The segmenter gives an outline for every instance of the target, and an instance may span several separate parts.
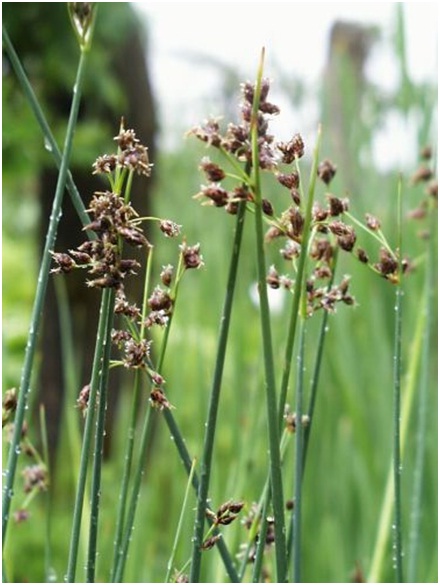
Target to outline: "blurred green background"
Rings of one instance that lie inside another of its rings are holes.
[[[357,566],[368,575],[392,449],[392,351],[394,323],[394,292],[388,283],[377,278],[347,255],[341,256],[339,273],[352,275],[352,290],[357,302],[356,308],[341,307],[329,320],[329,331],[304,486],[304,580],[308,582],[350,582]],[[300,81],[267,71],[287,108],[300,108],[312,93],[318,97],[318,120],[322,121],[324,139],[322,154],[337,163],[339,170],[331,189],[336,195],[351,197],[353,213],[362,218],[366,211],[381,217],[384,231],[394,245],[398,169],[379,170],[373,166],[374,136],[390,116],[417,120],[417,134],[412,145],[415,161],[421,148],[432,141],[435,127],[436,83],[414,83],[409,75],[405,55],[405,29],[401,11],[396,4],[395,29],[390,44],[400,68],[400,84],[395,92],[385,94],[366,80],[362,69],[381,30],[362,27],[336,30],[321,88],[302,87]],[[160,150],[154,161],[154,186],[150,201],[156,215],[181,223],[189,244],[200,242],[206,267],[185,277],[180,292],[164,370],[169,398],[191,454],[200,459],[206,413],[234,223],[233,218],[214,208],[203,208],[191,199],[204,180],[197,167],[206,150],[194,140],[181,138],[173,148]],[[38,238],[39,203],[35,192],[40,166],[50,164],[39,131],[26,104],[14,84],[12,73],[6,69],[3,85],[3,388],[18,386],[38,266]],[[214,508],[230,498],[244,500],[248,506],[259,498],[267,467],[267,454],[264,383],[258,312],[249,291],[257,276],[253,250],[253,224],[248,221],[224,378],[210,495]],[[125,580],[129,582],[161,582],[164,578],[186,485],[186,474],[161,420],[148,462]],[[427,430],[417,582],[437,582],[437,447],[436,342],[433,337],[426,426]],[[106,582],[112,550],[114,525],[130,399],[130,385],[120,389],[121,399],[113,435],[112,453],[104,465],[98,580]],[[52,564],[58,581],[62,579],[66,564],[74,486],[72,442],[63,431],[58,448],[56,475],[52,481]],[[15,582],[43,581],[45,498],[41,496],[32,504],[30,521],[11,526],[6,549],[10,574]],[[406,281],[404,303],[404,369],[409,365],[425,275],[423,260]],[[114,128],[80,125],[75,148],[88,168],[98,153],[107,151],[120,119],[116,116]],[[406,548],[411,509],[417,413],[417,394],[403,466],[404,527]],[[422,259],[428,245],[416,235],[424,226],[405,220],[404,245],[409,257]],[[288,301],[273,318],[276,366],[281,373]],[[194,500],[192,495],[175,561],[181,567],[190,557]],[[127,88],[118,88],[104,60],[94,64],[93,75],[115,101]],[[423,196],[423,186],[409,187],[409,178],[415,168],[403,169],[404,212],[418,206]],[[224,582],[225,574],[215,549],[205,555],[203,580]],[[160,239],[155,248],[155,270],[176,260],[176,242]],[[235,552],[247,536],[244,527],[237,523],[223,531],[228,545]],[[52,32],[35,21],[46,44],[40,75],[50,71]],[[390,542],[382,581],[393,581],[392,553]],[[61,138],[65,120],[50,118],[56,133]],[[293,477],[293,452],[288,450],[286,478]],[[99,18],[107,19],[113,5],[101,3]],[[17,8],[14,33],[19,36],[23,8]],[[224,109],[229,111],[236,87],[225,98]],[[75,71],[68,66],[64,71],[67,87]],[[268,252],[269,260],[279,263],[277,248]],[[316,196],[323,202],[326,189],[321,185]],[[310,326],[310,339],[319,325],[313,319]],[[312,367],[314,348],[310,347],[308,372]],[[196,112],[201,122],[211,111]],[[37,423],[30,431],[39,442]],[[303,177],[307,177],[308,157],[303,164]],[[105,44],[92,49],[105,55]],[[17,484],[16,504],[23,499]],[[271,573],[271,553],[265,562]],[[32,393],[34,405],[38,403],[37,391]],[[306,143],[309,156],[314,145]],[[286,497],[292,490],[286,482]],[[218,76],[228,74],[219,67]]]

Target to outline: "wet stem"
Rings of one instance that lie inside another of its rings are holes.
[[[266,266],[264,244],[262,199],[259,168],[258,129],[258,112],[264,57],[263,50],[260,64],[255,91],[251,122],[252,157],[253,169],[253,188],[255,199],[255,224],[256,246],[258,277],[258,286],[260,301],[260,315],[264,357],[266,401],[270,463],[271,485],[274,520],[277,582],[287,582],[287,565],[285,523],[284,516],[284,502],[281,467],[279,426],[276,393],[276,388],[269,306],[266,282]]]
[[[398,187],[397,222],[399,261],[399,269],[398,282],[396,288],[394,354],[394,390],[393,395],[394,429],[393,456],[394,480],[395,520],[393,528],[393,553],[396,576],[396,582],[403,583],[402,519],[401,488],[401,455],[400,451],[401,445],[401,409],[402,341],[402,314],[403,310],[402,303],[402,277],[403,273],[402,268],[402,182],[400,178]]]
[[[73,95],[60,169],[57,182],[50,220],[40,267],[36,292],[32,313],[22,372],[13,432],[8,458],[6,479],[3,492],[2,511],[2,529],[3,547],[5,542],[16,471],[22,427],[24,422],[36,347],[37,336],[40,328],[43,305],[50,271],[51,259],[51,252],[55,244],[57,230],[61,214],[61,210],[72,146],[74,131],[76,124],[80,101],[81,90],[88,53],[87,51],[82,51],[80,56],[75,83],[76,90]]]
[[[66,582],[74,582],[77,562],[82,512],[84,499],[88,466],[90,458],[90,451],[92,439],[94,417],[98,399],[98,389],[100,385],[100,376],[108,334],[108,326],[110,322],[110,316],[113,312],[114,298],[114,291],[108,288],[103,290],[101,304],[98,327],[98,331],[95,349],[90,386],[90,392],[85,423],[77,488],[74,507],[70,545],[66,578]],[[87,566],[87,573],[91,572],[92,559],[89,551],[89,558]],[[90,539],[95,537],[91,533]],[[91,526],[91,531],[95,529]]]
[[[116,571],[120,558],[124,524],[128,494],[129,482],[133,458],[133,454],[135,437],[135,430],[140,398],[141,376],[139,371],[136,371],[134,376],[132,404],[124,461],[124,465],[121,488],[119,499],[116,524],[116,531],[114,545],[114,557],[113,566],[111,572],[111,580],[114,581],[116,575]],[[140,339],[143,339],[144,333],[144,326],[147,310],[147,300],[152,268],[153,248],[150,246],[148,256],[145,277],[143,301],[141,322]],[[161,358],[159,362],[159,370],[160,372],[164,353],[164,347],[162,347]],[[166,327],[168,332],[170,324]]]
[[[216,359],[209,404],[207,422],[205,434],[198,492],[196,517],[194,525],[194,536],[191,566],[191,582],[198,582],[200,577],[202,546],[210,476],[219,401],[230,323],[240,254],[246,208],[244,202],[240,202],[237,216],[235,234],[231,258],[225,299],[222,313]]]
[[[417,573],[418,549],[420,543],[420,522],[422,514],[422,496],[424,461],[426,448],[427,428],[428,400],[430,388],[430,375],[434,318],[434,307],[436,286],[437,264],[437,257],[436,253],[437,247],[436,229],[437,215],[434,207],[431,203],[429,230],[430,237],[428,241],[427,262],[425,277],[424,305],[423,310],[426,321],[426,326],[424,331],[422,352],[419,397],[416,431],[416,449],[414,469],[414,473],[408,548],[408,572],[407,576],[408,582],[417,582]]]
[[[88,557],[86,572],[88,582],[94,582],[97,550],[97,542],[99,511],[100,507],[101,475],[105,429],[105,418],[107,406],[107,394],[109,367],[111,340],[111,333],[114,315],[115,291],[111,288],[105,333],[104,347],[99,381],[98,402],[98,407],[93,462],[91,496],[90,524]]]

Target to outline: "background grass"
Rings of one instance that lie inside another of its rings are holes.
[[[391,286],[342,253],[339,274],[352,274],[352,291],[359,305],[353,309],[342,307],[329,320],[329,330],[305,478],[303,504],[303,570],[305,582],[350,581],[357,564],[368,573],[392,450],[392,365],[394,294]],[[212,208],[203,208],[190,197],[198,191],[202,177],[196,169],[204,148],[188,140],[179,149],[161,154],[155,165],[156,184],[153,199],[156,214],[182,223],[189,244],[200,242],[206,267],[188,275],[181,287],[164,368],[169,398],[191,454],[199,459],[200,455],[234,220]],[[256,279],[253,246],[253,225],[247,225],[223,385],[210,492],[214,508],[230,498],[244,500],[248,506],[259,498],[268,465],[262,359],[258,314],[250,295],[250,286]],[[153,448],[150,453],[125,578],[127,582],[163,582],[188,479],[163,422],[159,420]],[[37,256],[31,228],[38,214],[35,204],[16,206],[12,199],[13,183],[6,181],[3,205],[3,270],[7,284],[3,289],[4,319],[3,381],[6,388],[17,384],[35,279]],[[437,582],[437,445],[436,364],[434,339],[431,364],[425,471],[418,570],[419,582]],[[123,396],[114,434],[112,457],[104,464],[97,580],[106,581],[112,554],[114,525],[130,401],[130,386],[121,389]],[[10,576],[17,582],[44,580],[44,499],[39,497],[32,507],[32,516],[29,522],[11,527],[7,545]],[[69,442],[65,432],[60,442],[57,470],[52,482],[52,539],[54,568],[60,581],[65,571],[74,487]],[[384,230],[393,241],[396,212],[397,176],[367,168],[352,206],[362,215],[366,210],[381,217]],[[404,282],[404,370],[409,362],[424,280],[423,265]],[[403,530],[409,522],[415,436],[411,430],[403,464]],[[195,496],[191,494],[176,558],[179,567],[190,557]],[[222,581],[226,578],[216,550],[204,554],[203,581]],[[274,316],[275,362],[279,373],[283,356],[286,317],[283,312]],[[404,234],[405,248],[414,258],[423,253],[425,244],[416,237],[417,227],[406,221]],[[415,85],[412,105],[422,111],[421,136],[415,152],[427,141],[431,105],[419,101]],[[232,551],[245,541],[246,530],[237,522],[223,531]],[[157,273],[175,252],[175,243],[162,240],[155,251]],[[414,207],[423,190],[404,188],[405,210]],[[391,541],[383,581],[393,581]],[[287,451],[286,469],[293,466],[292,448]],[[335,193],[344,195],[341,181],[334,186]],[[26,272],[17,270],[18,258],[27,266]],[[314,347],[306,358],[311,372]],[[266,562],[273,577],[274,572],[270,555]],[[416,424],[416,412],[414,408],[410,429]],[[321,201],[326,190],[320,186]],[[143,407],[147,408],[146,391]]]

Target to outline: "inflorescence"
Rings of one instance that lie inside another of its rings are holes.
[[[311,236],[308,252],[311,270],[306,282],[307,294],[307,311],[309,316],[319,309],[335,312],[337,303],[354,306],[356,301],[349,291],[350,277],[344,275],[340,284],[332,284],[337,249],[351,254],[359,261],[392,283],[398,283],[401,272],[405,273],[410,266],[409,260],[401,257],[400,251],[392,249],[381,230],[380,221],[368,212],[363,221],[358,221],[349,213],[349,200],[327,192],[324,202],[316,201],[312,207]],[[268,227],[265,238],[267,243],[282,241],[281,256],[293,269],[293,274],[283,275],[275,265],[270,266],[267,276],[267,284],[272,288],[282,288],[293,291],[295,286],[296,265],[304,238],[305,213],[298,160],[305,154],[305,146],[301,135],[297,133],[287,142],[276,141],[274,136],[269,133],[269,123],[272,116],[280,114],[279,108],[267,100],[270,87],[269,80],[263,79],[258,114],[258,158],[260,168],[273,176],[277,183],[290,192],[289,205],[278,214],[279,199],[262,197],[262,208]],[[222,133],[219,118],[212,118],[189,132],[210,147],[220,152],[230,163],[231,173],[205,155],[199,164],[208,181],[194,197],[204,204],[224,208],[229,214],[236,214],[240,202],[245,201],[249,211],[255,203],[251,176],[245,172],[237,173],[237,162],[252,164],[251,126],[251,116],[255,87],[249,82],[242,85],[242,98],[239,124],[229,123]],[[317,166],[317,176],[328,189],[337,172],[337,167],[331,160],[325,159]],[[371,259],[366,250],[358,245],[358,233],[359,229],[373,236],[380,244],[376,259]],[[224,180],[240,178],[240,185],[227,189],[224,184]],[[431,173],[420,171],[414,181],[431,179]]]

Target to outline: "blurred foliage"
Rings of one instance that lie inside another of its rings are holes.
[[[21,3],[19,7],[11,3],[3,3],[3,24],[7,29],[47,118],[59,145],[62,145],[70,103],[70,94],[72,87],[72,73],[77,65],[79,48],[67,15],[66,3],[55,3],[50,7],[44,3]],[[114,51],[107,51],[110,43],[116,52],[122,46],[135,18],[134,12],[128,9],[124,3],[110,3],[100,3],[93,47],[84,85],[83,102],[76,132],[72,166],[82,165],[90,167],[90,162],[114,134],[114,128],[106,125],[102,108],[124,112],[127,97],[115,76],[113,59]],[[43,164],[53,164],[39,143],[35,143],[35,123],[28,108],[24,107],[22,94],[12,71],[8,68],[6,59],[6,71],[3,76],[3,160],[6,179],[24,172],[34,172]],[[28,162],[23,161],[23,151]]]

